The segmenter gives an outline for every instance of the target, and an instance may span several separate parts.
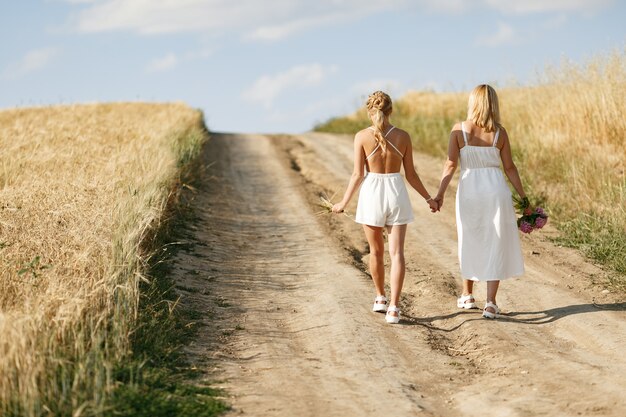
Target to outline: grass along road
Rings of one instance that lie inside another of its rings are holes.
[[[173,367],[172,350],[178,342],[170,331],[176,325],[169,307],[176,301],[165,299],[164,283],[149,270],[165,252],[162,240],[183,179],[206,136],[201,113],[182,104],[117,103],[0,110],[0,335],[0,416],[79,415],[83,416],[172,415],[175,409],[221,409],[211,398],[210,390],[186,385]],[[133,408],[146,406],[145,415]]]

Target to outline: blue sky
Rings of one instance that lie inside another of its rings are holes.
[[[546,64],[556,64],[563,58],[582,63],[596,54],[626,47],[626,2],[613,0],[254,0],[25,0],[0,3],[0,108],[106,101],[183,101],[204,111],[209,129],[216,131],[262,132],[302,132],[332,116],[353,112],[370,92],[381,88],[397,98],[409,90],[464,91],[483,81],[502,86],[512,82],[531,83]]]

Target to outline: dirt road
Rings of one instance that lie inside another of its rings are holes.
[[[384,315],[371,312],[374,290],[367,272],[367,248],[361,227],[344,215],[316,215],[319,192],[341,196],[352,169],[352,141],[350,137],[314,133],[297,136],[214,135],[203,152],[207,171],[193,203],[198,217],[191,227],[192,249],[178,253],[175,274],[183,302],[204,313],[198,339],[186,349],[191,361],[227,391],[233,414],[252,416],[415,416],[626,416],[626,302],[605,289],[606,275],[571,250],[555,246],[546,239],[555,232],[550,229],[523,238],[526,276],[502,283],[498,301],[505,315],[497,321],[482,319],[479,310],[460,311],[454,302],[459,290],[453,186],[440,213],[432,214],[416,192],[410,192],[417,221],[409,226],[406,244],[407,274],[401,306],[403,319],[399,325],[386,325]],[[443,162],[415,153],[417,171],[434,194]],[[485,285],[478,285],[475,295],[480,306],[485,300]],[[354,213],[356,197],[348,211]]]

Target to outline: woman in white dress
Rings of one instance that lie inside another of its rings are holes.
[[[456,198],[456,217],[458,237],[458,249],[463,288],[462,296],[456,301],[459,308],[477,308],[472,294],[474,281],[487,281],[487,298],[483,313],[485,318],[497,318],[500,312],[495,300],[500,280],[522,275],[524,268],[514,207],[511,192],[502,173],[501,167],[520,198],[526,198],[518,171],[512,159],[510,141],[506,131],[500,124],[499,108],[497,94],[491,86],[483,84],[476,87],[469,96],[467,121],[455,124],[450,135],[448,157],[444,167],[439,191],[435,199],[442,207],[445,192],[460,160],[461,171]]]

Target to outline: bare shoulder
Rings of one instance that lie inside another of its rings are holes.
[[[506,130],[503,126],[499,126],[499,132],[500,130],[499,137],[499,142],[505,143],[504,142],[509,140],[509,138],[508,134]]]
[[[452,129],[450,132],[450,141],[454,140],[456,143],[457,147],[462,148],[464,140],[463,139],[463,132],[461,132],[461,122],[456,122],[453,127],[452,125]]]
[[[355,134],[355,142],[363,142],[364,139],[367,138],[371,135],[371,130],[366,128],[361,130]]]
[[[394,130],[396,138],[397,136],[401,142],[410,142],[411,140],[409,133],[404,130],[400,128],[395,128]]]
[[[361,137],[364,136],[368,137],[372,135],[373,135],[374,132],[372,128],[371,127],[367,127],[357,132],[355,136]]]

